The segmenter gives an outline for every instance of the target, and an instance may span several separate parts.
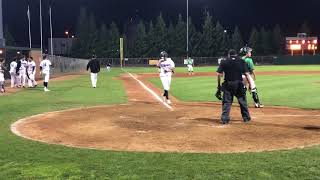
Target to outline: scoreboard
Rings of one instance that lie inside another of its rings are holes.
[[[298,37],[286,37],[286,49],[290,51],[291,51],[291,55],[293,55],[296,53],[300,53],[303,55],[307,52],[311,52],[315,55],[317,49],[318,43],[318,37],[306,37],[308,36],[304,33],[300,33],[296,36]]]

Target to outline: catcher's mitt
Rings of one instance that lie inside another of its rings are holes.
[[[219,87],[218,85],[217,90],[215,94],[215,97],[219,100],[221,101],[222,99],[222,90],[220,85]]]

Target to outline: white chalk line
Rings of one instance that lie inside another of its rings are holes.
[[[172,106],[171,106],[165,102],[163,102],[163,100],[152,90],[148,87],[141,81],[134,76],[130,73],[124,70],[123,71],[127,73],[135,80],[147,91],[157,100],[170,110],[173,111],[173,110]]]

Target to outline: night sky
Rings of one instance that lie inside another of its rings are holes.
[[[233,29],[234,25],[239,25],[245,36],[252,26],[271,28],[276,24],[280,24],[286,35],[294,35],[299,30],[302,23],[307,21],[312,31],[313,35],[320,36],[320,0],[306,0],[302,1],[298,0],[189,0],[190,6],[190,14],[194,23],[199,26],[202,22],[204,9],[208,10],[214,15],[215,19],[220,21],[227,29]],[[63,37],[65,28],[74,31],[79,13],[80,7],[85,7],[95,15],[98,25],[102,23],[110,24],[111,21],[115,21],[121,29],[124,23],[129,19],[137,15],[141,18],[148,21],[156,18],[161,11],[167,22],[170,19],[176,20],[178,14],[186,15],[186,0],[160,0],[156,1],[152,0],[55,0],[53,4],[54,37]],[[28,27],[26,15],[28,0],[3,0],[3,8],[4,22],[12,33],[19,46],[27,46],[28,42]],[[31,8],[33,42],[34,46],[39,46],[40,42],[39,11],[39,0],[29,0]],[[44,35],[46,40],[49,35],[49,26],[48,5],[50,0],[43,0]]]

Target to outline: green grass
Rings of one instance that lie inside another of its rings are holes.
[[[128,102],[122,82],[114,79],[122,72],[116,68],[110,73],[99,74],[99,89],[90,89],[89,75],[63,82],[53,82],[49,84],[52,92],[44,93],[41,88],[33,90],[26,90],[12,95],[0,97],[0,179],[320,179],[320,146],[297,150],[260,153],[221,154],[140,153],[103,151],[69,148],[56,145],[51,145],[25,140],[12,134],[9,129],[10,125],[18,119],[39,113],[76,107],[90,106],[104,104],[118,104]],[[273,87],[268,95],[266,89],[268,83],[262,84],[262,78],[267,82],[274,78],[270,77],[259,77],[259,85],[263,99],[267,102],[268,96],[281,91],[285,83],[277,82],[281,87]],[[196,78],[191,81],[206,83],[206,87],[214,90],[214,78]],[[194,91],[187,95],[189,99],[205,92]],[[187,89],[198,88],[194,84],[183,84]],[[184,80],[175,79],[173,85],[176,92],[176,85]],[[305,98],[308,94],[304,93],[300,96]],[[146,71],[143,69],[137,69],[136,72]],[[212,92],[208,94],[212,97]],[[204,100],[206,95],[202,95]],[[190,78],[185,80],[189,82]]]
[[[262,72],[263,71],[320,71],[320,65],[305,65],[301,66],[295,65],[281,65],[277,66],[256,66],[256,71]],[[129,68],[124,68],[128,71],[134,73],[157,73],[157,68],[155,67],[145,67],[133,68],[127,67]],[[216,72],[217,68],[217,66],[213,66],[207,67],[209,66],[203,67],[198,67],[196,66],[194,70],[196,71],[194,72]],[[177,67],[176,70],[176,72],[180,73],[187,72],[187,68],[185,67]]]
[[[303,108],[312,109],[320,109],[320,97],[318,94],[320,87],[320,75],[292,75],[290,76],[257,76],[258,80],[256,81],[256,85],[258,88],[261,101],[266,105],[284,106],[291,107]],[[183,101],[201,101],[205,102],[212,101],[218,101],[214,96],[217,87],[216,76],[210,77],[200,77],[178,78],[174,78],[172,84],[171,88],[172,88],[171,92],[174,96]],[[162,85],[159,78],[154,78],[149,80],[161,89]],[[252,102],[252,98],[248,92],[248,98],[249,102]]]

